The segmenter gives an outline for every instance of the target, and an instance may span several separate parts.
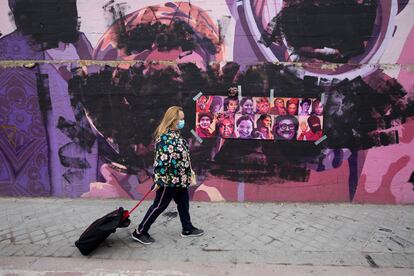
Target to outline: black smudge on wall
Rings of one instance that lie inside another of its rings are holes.
[[[360,77],[350,80],[346,79],[331,87],[327,93],[327,100],[324,110],[324,132],[328,137],[327,141],[330,148],[349,148],[353,150],[366,149],[378,146],[398,143],[398,133],[394,131],[386,132],[386,130],[405,122],[407,118],[414,115],[414,103],[406,98],[406,93],[400,84],[394,79],[383,79],[381,72],[376,72],[370,78],[372,79],[365,80]],[[375,82],[375,90],[369,83],[373,81],[373,78]]]
[[[186,111],[186,120],[194,123],[195,115],[191,107],[193,103],[190,91],[179,90],[178,74],[172,68],[151,71],[148,75],[143,74],[144,66],[139,65],[129,70],[122,70],[106,67],[98,73],[88,76],[86,82],[78,76],[69,81],[69,90],[73,97],[81,102],[96,127],[104,137],[112,139],[119,147],[119,155],[116,161],[134,168],[143,168],[152,163],[152,151],[139,156],[136,153],[136,146],[150,147],[152,140],[152,134],[167,108],[172,105],[179,105],[184,107]],[[189,130],[185,129],[186,135],[189,136]]]
[[[78,27],[78,15],[77,11],[76,0],[14,0],[9,2],[17,29],[26,35],[30,35],[37,42],[41,44],[43,49],[56,48],[59,42],[70,43],[76,42],[79,36]]]
[[[66,167],[80,169],[86,169],[91,167],[89,163],[86,159],[87,158],[80,157],[78,156],[82,156],[82,149],[76,143],[72,142],[70,142],[59,148],[58,153],[61,164]]]
[[[183,52],[194,50],[198,47],[202,48],[212,55],[216,54],[216,47],[212,41],[206,37],[200,35],[186,22],[176,17],[172,19],[170,24],[165,24],[158,21],[147,23],[142,23],[128,30],[126,29],[124,7],[120,4],[116,4],[104,8],[112,13],[114,22],[114,30],[115,40],[117,44],[117,48],[125,50],[126,54],[129,55],[133,52],[141,52],[153,49],[154,45],[160,52],[181,48]],[[154,16],[156,20],[155,12],[153,7],[147,7]],[[176,13],[181,13],[178,4],[175,16],[182,15]],[[190,15],[185,14],[184,19]],[[170,5],[175,6],[172,2]]]
[[[36,74],[36,83],[38,96],[39,100],[39,106],[41,111],[42,109],[42,112],[46,112],[51,111],[52,107],[50,95],[49,82],[49,78],[48,74],[42,74],[38,73],[40,74]]]
[[[196,45],[196,40],[197,38],[193,29],[185,22],[177,20],[170,25],[163,24],[159,22],[153,23],[141,24],[129,32],[124,35],[120,35],[118,41],[118,48],[124,48],[129,55],[132,51],[140,52],[150,48],[151,50],[154,43],[160,51],[168,51],[180,47],[184,51],[194,50]],[[212,54],[215,54],[215,48],[212,44]]]
[[[361,1],[343,0],[312,1],[306,0],[294,1],[285,1],[287,4],[277,16],[273,18],[262,35],[261,40],[266,46],[270,46],[273,41],[282,46],[284,37],[289,46],[293,47],[295,53],[303,57],[314,58],[326,61],[335,62],[347,62],[350,58],[364,53],[365,49],[365,43],[370,39],[373,34],[377,8],[377,0],[366,0]],[[323,49],[324,47],[338,50],[337,52],[328,54],[314,51],[316,49]]]
[[[69,169],[62,174],[62,175],[67,182],[70,183],[77,183],[82,182],[84,175],[84,171],[80,170],[75,170]]]
[[[410,176],[409,180],[407,181],[412,184],[413,184],[413,191],[414,189],[414,171],[413,171]]]
[[[95,135],[93,133],[89,127],[88,128],[80,126],[78,123],[69,120],[62,117],[59,117],[57,125],[57,128],[61,130],[64,134],[83,149],[88,150],[86,151],[91,152],[91,149],[96,139]]]
[[[132,168],[146,168],[152,164],[152,134],[166,109],[174,104],[183,106],[188,124],[182,134],[187,138],[191,137],[189,130],[195,128],[195,103],[192,98],[201,90],[206,95],[226,95],[230,87],[241,85],[244,96],[268,97],[270,88],[275,90],[275,97],[320,97],[323,91],[327,98],[324,115],[324,130],[328,138],[317,146],[313,142],[293,141],[276,141],[228,139],[216,155],[212,155],[217,143],[216,139],[204,139],[202,145],[192,141],[192,161],[196,170],[203,173],[207,172],[237,181],[264,183],[272,176],[272,182],[282,182],[286,180],[307,181],[309,174],[309,166],[323,170],[319,165],[326,156],[323,150],[335,148],[350,148],[355,150],[398,143],[396,132],[388,129],[414,115],[412,102],[406,100],[406,93],[394,79],[385,80],[379,72],[375,80],[358,78],[317,87],[317,80],[311,76],[301,80],[289,67],[272,64],[263,64],[252,66],[241,72],[238,64],[231,62],[221,68],[213,65],[207,67],[207,71],[202,71],[191,63],[179,64],[179,70],[169,67],[157,70],[149,64],[140,63],[128,70],[123,70],[107,66],[98,73],[84,77],[76,76],[69,81],[69,90],[73,98],[81,102],[94,124],[104,137],[112,139],[120,148],[115,161]],[[145,154],[137,155],[135,148],[140,144],[150,149]],[[335,160],[335,164],[340,164],[342,160]]]

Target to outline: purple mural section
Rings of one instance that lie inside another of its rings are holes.
[[[118,197],[139,199],[152,184],[154,145],[152,134],[166,109],[172,105],[183,106],[187,123],[182,133],[189,142],[194,169],[197,173],[198,185],[189,189],[193,200],[218,201],[303,201],[385,203],[413,203],[414,101],[414,27],[406,15],[414,10],[406,1],[375,0],[339,1],[272,0],[192,2],[108,1],[97,7],[84,0],[57,1],[9,0],[10,20],[11,32],[0,35],[0,196],[44,196],[101,198]]]

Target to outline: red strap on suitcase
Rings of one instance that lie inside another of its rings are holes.
[[[122,220],[124,220],[129,217],[130,214],[139,206],[152,191],[152,189],[150,189],[144,196],[130,211],[126,210],[124,213]]]

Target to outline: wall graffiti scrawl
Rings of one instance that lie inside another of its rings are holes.
[[[203,1],[164,2],[160,1],[12,0],[2,3],[0,52],[0,196],[119,197],[138,199],[151,184],[153,155],[152,133],[165,110],[172,105],[183,106],[188,124],[182,132],[189,141],[191,154],[199,185],[190,189],[191,199],[211,201],[303,201],[385,203],[413,203],[414,139],[414,35],[413,6],[404,1],[376,0],[307,1],[303,0]],[[243,90],[239,97],[237,86]]]

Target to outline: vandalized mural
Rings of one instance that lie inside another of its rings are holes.
[[[40,196],[104,198],[115,197],[139,199],[152,184],[153,141],[151,135],[166,109],[173,104],[184,107],[187,124],[182,133],[189,141],[194,169],[197,173],[198,185],[189,191],[193,200],[216,201],[300,201],[414,204],[414,31],[413,6],[406,1],[376,0],[307,1],[303,0],[231,0],[164,2],[160,1],[70,0],[11,0],[1,2],[0,31],[0,196]]]

